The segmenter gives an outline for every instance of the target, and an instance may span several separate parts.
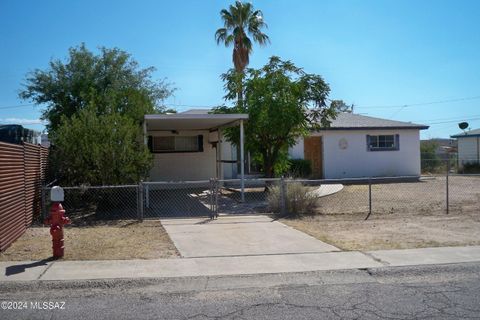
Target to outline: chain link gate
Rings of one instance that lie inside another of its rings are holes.
[[[218,218],[218,207],[219,187],[219,183],[218,179],[214,178],[210,179],[210,211],[211,209],[210,219],[214,219]]]

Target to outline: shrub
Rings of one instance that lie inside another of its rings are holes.
[[[288,171],[290,176],[295,177],[297,177],[306,178],[310,176],[312,171],[311,166],[311,164],[309,160],[301,159],[290,159],[289,162],[290,166]]]
[[[421,154],[421,169],[422,173],[434,173],[445,172],[446,168],[445,163],[444,164],[436,153],[436,149],[437,149],[439,145],[437,142],[428,140],[430,141],[422,141],[420,146]]]
[[[293,216],[299,216],[312,213],[312,212],[315,207],[318,197],[307,187],[298,182],[285,183],[286,193],[286,204],[287,214]],[[275,213],[280,213],[281,209],[281,189],[279,184],[270,187],[268,192],[267,199],[270,209]]]
[[[480,173],[480,163],[470,162],[466,162],[468,163],[463,164],[463,173],[470,174],[475,174]]]

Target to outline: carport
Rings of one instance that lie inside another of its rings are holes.
[[[248,114],[212,114],[207,110],[193,110],[188,112],[173,114],[148,114],[144,116],[143,131],[145,143],[154,155],[154,166],[150,175],[152,181],[188,181],[203,180],[211,178],[223,179],[223,163],[240,163],[241,197],[244,201],[244,121],[248,119]],[[231,147],[230,143],[222,138],[222,130],[234,126],[240,126],[239,160],[222,159],[222,147]]]

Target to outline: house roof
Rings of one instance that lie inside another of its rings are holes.
[[[177,130],[209,130],[238,124],[239,121],[248,119],[248,114],[208,114],[208,112],[203,113],[185,112],[186,113],[166,114],[148,114],[144,116],[145,121],[148,130],[168,131]]]
[[[181,114],[208,114],[213,111],[211,110],[213,109],[203,109],[199,108],[197,109],[191,109],[178,113]]]
[[[342,112],[337,115],[336,119],[332,120],[329,128],[323,130],[352,130],[375,129],[417,129],[421,130],[430,128],[429,126],[420,124],[416,124],[409,122],[404,122],[392,120],[384,119],[361,115],[350,113]]]
[[[164,127],[166,122],[169,122],[168,129],[164,130],[179,130],[183,128],[174,128],[175,125],[186,126],[189,128],[198,127],[197,129],[205,129],[205,125],[215,125],[219,123],[230,122],[234,122],[240,119],[248,119],[248,115],[244,114],[210,114],[211,109],[191,109],[180,113],[163,115],[145,115],[145,119],[149,120],[154,119],[164,119],[162,125]],[[422,130],[430,127],[425,125],[378,118],[350,113],[338,113],[336,119],[332,120],[330,127],[321,130],[354,130],[377,129],[415,129]],[[185,123],[180,125],[180,122]]]
[[[474,129],[476,130],[471,130],[454,135],[451,136],[451,138],[457,138],[474,137],[479,137],[480,135],[480,129]]]

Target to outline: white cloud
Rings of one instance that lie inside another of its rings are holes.
[[[39,119],[35,119],[17,118],[5,118],[1,119],[0,117],[0,122],[7,124],[13,124],[28,125],[41,124],[45,124],[46,122]]]

